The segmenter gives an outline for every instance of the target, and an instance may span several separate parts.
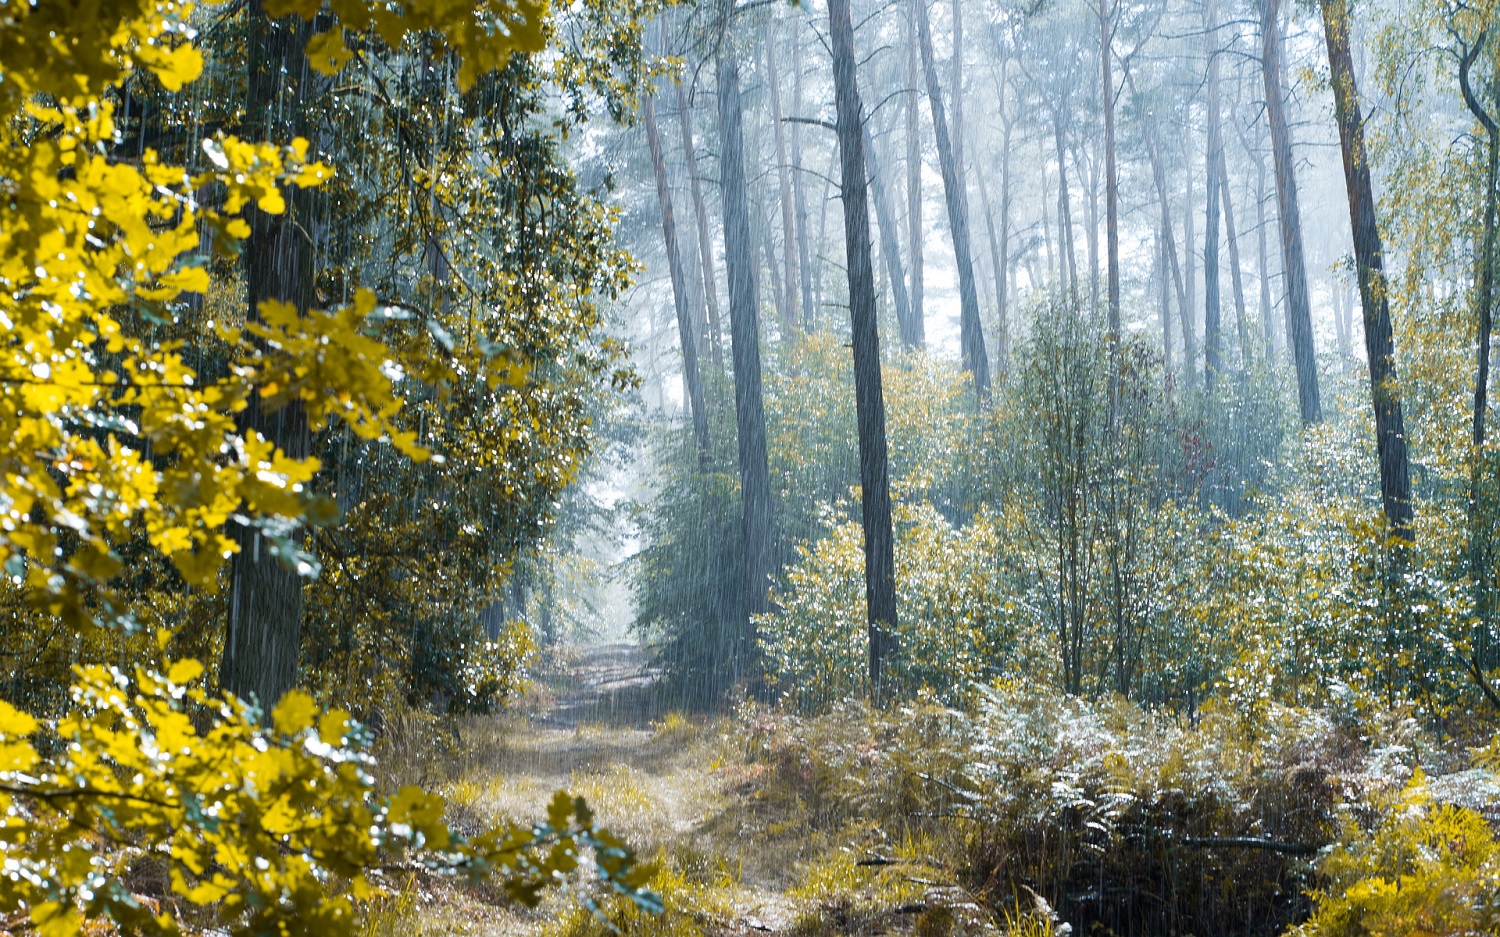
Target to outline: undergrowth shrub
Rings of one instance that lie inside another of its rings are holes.
[[[978,691],[969,713],[923,701],[882,714],[853,703],[835,705],[826,715],[813,717],[745,710],[747,759],[758,767],[753,800],[805,831],[832,830],[850,838],[864,825],[881,829],[885,839],[863,838],[867,852],[902,857],[902,841],[924,844],[902,860],[928,863],[996,912],[996,925],[1034,915],[1033,891],[1078,932],[1272,934],[1307,917],[1317,852],[1340,834],[1340,802],[1373,786],[1372,775],[1400,776],[1401,757],[1372,749],[1344,714],[1272,706],[1251,721],[1218,701],[1202,706],[1196,722],[1148,711],[1118,698],[1093,703],[1015,683]]]
[[[1424,773],[1418,770],[1401,790],[1384,792],[1371,803],[1376,818],[1372,828],[1364,829],[1353,811],[1345,813],[1340,841],[1318,864],[1321,883],[1316,893],[1317,907],[1310,920],[1296,930],[1296,937],[1351,937],[1396,935],[1496,933],[1500,928],[1500,847],[1493,828],[1482,814],[1462,806],[1437,802]]]

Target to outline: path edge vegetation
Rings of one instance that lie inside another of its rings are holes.
[[[117,93],[128,79],[147,75],[168,92],[180,91],[203,72],[189,1],[107,0],[93,3],[9,4],[0,10],[0,193],[0,309],[7,331],[0,373],[1,568],[36,610],[73,629],[138,627],[127,597],[113,586],[126,565],[120,547],[144,538],[190,587],[214,591],[221,571],[251,541],[228,533],[234,524],[253,530],[256,551],[327,509],[308,489],[320,462],[246,413],[288,414],[313,431],[338,421],[362,439],[383,442],[415,462],[432,456],[395,418],[402,406],[392,375],[435,372],[372,337],[367,322],[380,317],[374,292],[361,288],[344,307],[320,311],[281,295],[266,296],[239,323],[210,324],[232,355],[223,375],[198,374],[177,343],[147,341],[122,325],[133,315],[169,317],[209,289],[209,256],[253,255],[303,192],[323,184],[336,170],[310,158],[307,138],[250,141],[220,134],[201,142],[211,169],[194,174],[145,149],[137,161],[115,156]],[[368,733],[342,709],[320,709],[309,694],[257,682],[268,705],[205,688],[203,662],[168,655],[171,631],[160,631],[151,667],[75,666],[69,708],[48,722],[0,701],[0,926],[59,937],[103,921],[130,933],[171,934],[214,924],[234,934],[351,934],[362,903],[379,893],[382,873],[405,868],[496,880],[509,899],[531,905],[587,864],[600,884],[652,912],[660,902],[645,886],[653,870],[597,823],[584,800],[558,791],[542,819],[462,837],[446,826],[443,799],[413,786],[378,795]],[[545,4],[531,1],[399,5],[359,0],[264,0],[249,11],[305,45],[289,51],[326,76],[350,62],[349,33],[368,33],[395,50],[419,33],[437,34],[459,59],[459,88],[548,42]],[[170,893],[155,899],[131,893],[130,875],[149,864],[165,868]],[[482,363],[489,384],[524,382],[525,367],[502,351]]]

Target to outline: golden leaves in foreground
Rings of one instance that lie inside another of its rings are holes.
[[[42,759],[34,742],[38,721],[0,701],[0,915],[26,914],[40,935],[80,934],[85,919],[106,918],[132,934],[180,934],[179,919],[127,888],[128,872],[145,863],[165,864],[170,893],[201,909],[233,934],[336,935],[352,933],[358,905],[382,889],[382,870],[401,867],[476,878],[496,874],[512,900],[534,905],[545,889],[563,884],[591,854],[592,877],[650,911],[659,900],[644,887],[652,873],[620,841],[598,827],[583,800],[558,792],[544,820],[532,825],[505,823],[468,841],[447,828],[442,798],[412,786],[377,797],[364,731],[344,711],[319,709],[308,695],[293,691],[274,708],[269,729],[259,725],[259,713],[237,699],[213,699],[201,688],[202,665],[186,660],[166,663],[165,673],[139,668],[131,679],[113,667],[78,668],[72,692],[73,708],[47,732],[59,754]]]

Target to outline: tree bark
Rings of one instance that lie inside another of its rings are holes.
[[[1242,369],[1248,368],[1252,358],[1245,301],[1238,237],[1234,215],[1224,147],[1221,136],[1217,159],[1225,233],[1229,254],[1229,263],[1236,315],[1236,332],[1239,345]]]
[[[808,216],[802,170],[801,123],[794,123],[791,129],[792,178],[796,217],[795,222],[798,248],[803,328],[810,331],[813,327],[814,305],[812,282],[813,271],[807,230],[808,226]],[[802,43],[794,31],[792,39],[793,93],[793,108],[799,118],[803,115],[802,76]]]
[[[952,27],[951,31],[952,57],[950,62],[951,80],[951,122],[955,172],[957,177],[965,187],[965,201],[967,205],[966,138],[966,128],[963,112],[963,35],[962,0],[951,0]]]
[[[976,173],[981,197],[981,205],[986,225],[989,249],[995,284],[996,305],[999,319],[997,341],[997,371],[1002,374],[1005,372],[1006,353],[1003,349],[1006,344],[1005,301],[1006,278],[1000,237],[997,233],[985,172],[981,171]]]
[[[987,399],[990,385],[988,362],[983,339],[975,278],[973,269],[964,183],[958,172],[941,97],[925,0],[912,0],[916,10],[920,49],[941,169],[958,271],[960,298],[960,342],[964,368],[972,374],[976,396],[981,403]]]
[[[1191,103],[1186,110],[1185,146],[1186,192],[1184,211],[1184,254],[1186,301],[1181,310],[1182,324],[1185,340],[1185,363],[1190,385],[1195,385],[1198,363],[1196,359],[1196,347],[1187,348],[1186,336],[1190,333],[1195,333],[1198,313],[1196,288],[1197,256],[1195,218],[1197,208],[1194,197],[1194,153],[1191,129]],[[1207,331],[1205,322],[1205,346],[1207,343]]]
[[[743,127],[739,71],[731,49],[722,47],[717,60],[717,96],[720,136],[720,171],[724,216],[725,262],[729,284],[729,307],[736,404],[737,441],[742,499],[743,577],[746,619],[743,645],[738,655],[742,675],[753,679],[759,666],[754,616],[768,611],[772,568],[772,518],[759,343],[758,303],[750,213],[745,172]]]
[[[1168,270],[1170,265],[1168,254],[1170,247],[1167,236],[1167,230],[1164,222],[1158,230],[1157,251],[1157,262],[1160,314],[1163,342],[1163,358],[1164,372],[1169,375],[1173,372],[1171,327],[1171,307]]]
[[[1009,308],[1010,266],[1011,259],[1009,247],[1011,196],[1011,146],[1014,121],[1006,111],[1007,67],[1008,59],[1002,59],[998,95],[998,108],[1002,125],[1000,232],[1000,266],[998,272],[998,330],[996,346],[997,370],[1002,379],[1008,371],[1010,360],[1010,333],[1008,319]]]
[[[1110,0],[1099,0],[1102,83],[1102,104],[1105,132],[1107,291],[1109,340],[1117,349],[1121,333],[1119,238],[1118,177],[1116,157],[1115,121],[1114,104],[1115,94],[1111,63],[1113,23],[1110,13]]]
[[[872,694],[877,701],[882,699],[888,658],[895,650],[893,637],[897,623],[892,527],[879,344],[866,195],[863,115],[858,94],[853,33],[848,0],[828,0],[839,145],[859,442],[869,653],[869,676]]]
[[[703,386],[698,364],[699,330],[695,328],[689,297],[687,279],[677,240],[675,218],[652,94],[643,97],[643,115],[657,192],[681,346],[684,380],[688,393],[689,413],[695,441],[701,456],[706,456],[710,448],[709,434]]]
[[[233,523],[231,534],[239,548],[231,563],[229,614],[219,678],[222,689],[259,702],[266,716],[297,679],[304,606],[301,576],[295,566],[259,528]],[[248,17],[249,39],[246,115],[266,123],[258,129],[263,139],[288,139],[308,132],[301,124],[316,90],[303,50],[312,30],[299,16],[269,19],[260,0],[251,0]],[[314,301],[314,253],[310,233],[313,229],[311,191],[287,187],[287,211],[279,216],[248,208],[251,233],[244,248],[248,321],[258,321],[260,303],[273,300],[290,303],[306,311]],[[236,419],[241,433],[255,433],[273,443],[290,458],[301,459],[311,454],[310,434],[303,406],[295,401],[270,410],[256,392]]]
[[[1491,562],[1492,548],[1492,525],[1485,522],[1482,504],[1485,457],[1487,398],[1493,321],[1497,223],[1497,178],[1500,174],[1500,121],[1482,106],[1472,87],[1472,66],[1481,53],[1490,34],[1486,27],[1461,57],[1459,70],[1460,88],[1466,105],[1485,130],[1487,149],[1483,226],[1476,266],[1476,292],[1475,299],[1477,336],[1476,369],[1471,434],[1473,448],[1469,498],[1470,545],[1469,552],[1470,575],[1474,583],[1475,609],[1480,622],[1487,622],[1492,612],[1493,598]],[[1482,662],[1488,661],[1488,628],[1481,627],[1472,653],[1471,665],[1475,673],[1482,677]],[[1496,65],[1491,88],[1496,105],[1500,107],[1500,65]],[[1488,681],[1480,680],[1481,686],[1488,690]]]
[[[770,280],[770,292],[778,321],[781,323],[781,340],[790,342],[794,337],[796,332],[793,315],[786,305],[787,292],[783,289],[767,206],[758,200],[756,224],[760,238],[760,248],[763,255],[763,263],[757,269],[764,269]]]
[[[903,346],[909,349],[920,349],[921,342],[911,310],[907,286],[899,252],[899,232],[877,160],[877,152],[867,126],[864,131],[863,147],[869,174],[869,189],[875,204],[881,240],[881,251],[890,281],[898,327]]]
[[[1180,265],[1173,227],[1164,166],[1159,141],[1153,130],[1147,130],[1145,136],[1161,213],[1160,229],[1176,292],[1182,328],[1184,363],[1189,384],[1193,383],[1192,363],[1196,355],[1196,338],[1192,325],[1192,318],[1186,311],[1190,306]]]
[[[1285,112],[1284,72],[1279,17],[1279,0],[1260,0],[1262,52],[1262,71],[1265,90],[1267,120],[1271,132],[1286,287],[1286,309],[1287,336],[1296,369],[1300,415],[1305,426],[1322,420],[1315,350],[1310,311],[1291,135]]]
[[[908,208],[910,283],[910,303],[919,349],[925,342],[924,293],[924,235],[922,193],[922,143],[920,134],[919,47],[919,28],[917,24],[916,5],[914,1],[909,10],[911,20],[907,64],[907,83],[910,90],[905,97],[907,194]]]
[[[1271,297],[1271,282],[1269,268],[1269,254],[1266,235],[1268,223],[1266,216],[1265,169],[1264,163],[1257,156],[1257,181],[1256,194],[1259,290],[1265,360],[1269,363],[1275,361],[1277,351],[1276,330],[1273,323],[1274,313]]]
[[[712,236],[695,153],[692,128],[692,116],[686,96],[680,84],[674,84],[683,149],[694,207],[698,239],[698,246],[705,298],[707,342],[712,362],[716,368],[723,368],[721,320],[718,301]]]
[[[1204,256],[1205,316],[1205,355],[1204,370],[1206,391],[1212,395],[1222,370],[1222,313],[1220,295],[1219,225],[1220,221],[1220,161],[1222,143],[1219,121],[1219,65],[1217,56],[1211,54],[1208,67],[1207,84],[1207,140],[1206,169],[1207,173]],[[1206,27],[1211,38],[1216,30],[1214,1],[1208,0],[1205,7]]]
[[[1352,355],[1349,330],[1346,325],[1345,311],[1344,307],[1347,302],[1343,286],[1335,275],[1330,284],[1330,290],[1332,301],[1341,371],[1347,369],[1349,360]]]
[[[1067,181],[1064,107],[1060,104],[1053,114],[1054,143],[1058,167],[1058,221],[1059,249],[1062,255],[1059,261],[1059,274],[1062,275],[1062,263],[1066,261],[1066,288],[1071,297],[1078,298],[1078,276],[1069,186]]]
[[[1366,346],[1375,419],[1382,498],[1385,514],[1397,542],[1410,544],[1414,539],[1410,476],[1401,402],[1397,388],[1393,332],[1383,265],[1383,249],[1376,218],[1369,164],[1363,136],[1363,121],[1349,43],[1349,27],[1346,0],[1321,0],[1321,5],[1352,226],[1357,275],[1363,311]]]
[[[1472,46],[1461,58],[1459,73],[1461,92],[1467,107],[1484,128],[1487,147],[1485,182],[1485,204],[1480,248],[1476,266],[1476,302],[1477,340],[1476,374],[1471,429],[1472,443],[1477,452],[1485,444],[1487,395],[1495,288],[1495,275],[1497,228],[1497,177],[1500,176],[1500,121],[1483,107],[1472,87],[1472,65],[1481,53],[1488,37],[1488,30],[1484,30],[1476,39]],[[1500,93],[1496,93],[1497,104],[1500,104]],[[1500,88],[1500,76],[1495,82]]]
[[[783,233],[784,283],[788,321],[795,330],[800,323],[797,255],[795,250],[796,238],[787,146],[772,29],[768,21],[764,35],[768,87],[770,93],[776,145],[780,208]]]

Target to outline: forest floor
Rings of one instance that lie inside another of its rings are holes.
[[[642,858],[662,865],[655,886],[665,897],[668,913],[646,922],[627,910],[625,933],[746,937],[759,934],[836,935],[993,933],[963,892],[942,879],[941,863],[926,861],[919,854],[934,851],[934,843],[889,842],[876,826],[851,817],[819,830],[803,797],[776,791],[774,772],[756,756],[744,718],[703,719],[666,712],[653,702],[654,675],[644,648],[611,644],[577,651],[548,670],[520,714],[443,723],[438,753],[400,758],[401,783],[421,783],[444,794],[450,801],[450,820],[461,829],[479,829],[502,818],[539,817],[554,790],[565,788],[588,799],[604,826],[627,840]],[[572,897],[556,894],[534,911],[507,905],[485,887],[427,881],[410,884],[405,895],[372,918],[370,933],[576,937],[610,932]]]

